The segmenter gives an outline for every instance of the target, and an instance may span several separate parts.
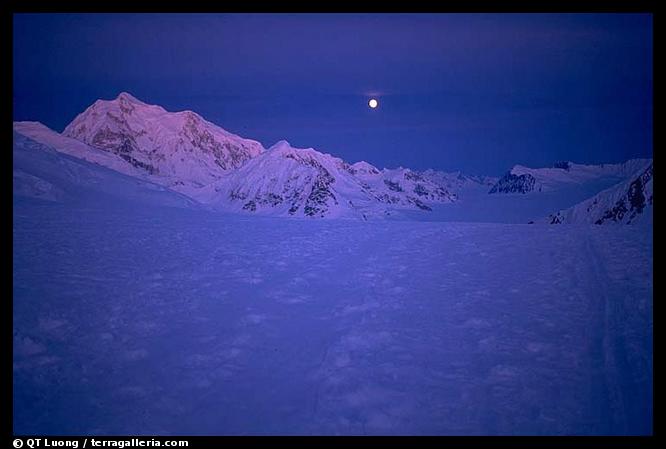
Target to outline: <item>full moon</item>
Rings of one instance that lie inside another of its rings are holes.
[[[369,107],[374,109],[375,108],[378,106],[378,101],[375,99],[370,99],[368,103]]]

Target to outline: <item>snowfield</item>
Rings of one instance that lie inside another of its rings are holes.
[[[95,103],[62,135],[34,122],[14,123],[13,177],[13,431],[21,435],[647,435],[653,433],[653,232],[651,159],[604,166],[557,164],[557,168],[526,169],[497,178],[399,168],[380,170],[366,162],[347,163],[335,157],[282,142],[266,151],[256,142],[235,136],[189,112],[170,113],[122,94],[116,101]]]
[[[652,227],[643,226],[566,226],[466,223],[336,220],[324,221],[230,215],[162,206],[112,209],[101,205],[74,205],[14,196],[14,367],[14,432],[18,434],[327,434],[438,434],[449,435],[516,434],[648,434],[652,433]]]

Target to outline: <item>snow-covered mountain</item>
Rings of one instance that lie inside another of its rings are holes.
[[[231,172],[221,180],[201,190],[197,200],[231,210],[291,216],[322,217],[342,217],[351,216],[364,217],[390,215],[392,209],[407,208],[430,209],[427,203],[455,201],[455,196],[439,186],[419,177],[418,173],[404,169],[380,171],[365,161],[351,165],[341,159],[317,151],[311,148],[305,149],[294,148],[287,141],[280,141],[262,154],[254,158],[237,170]]]
[[[567,223],[588,224],[630,224],[638,222],[652,215],[653,199],[653,164],[651,160],[645,166],[635,173],[629,179],[601,192],[590,198],[572,207],[550,215],[544,220],[548,223],[553,224]]]
[[[79,115],[64,129],[63,135],[83,142],[94,148],[111,153],[126,161],[134,167],[149,174],[164,177],[166,186],[188,184],[200,187],[220,179],[226,171],[238,168],[252,158],[262,153],[264,149],[259,142],[239,137],[204,119],[193,111],[169,112],[159,106],[146,104],[124,91],[115,99],[110,101],[98,100]]]
[[[352,165],[350,170],[361,183],[364,188],[372,192],[377,199],[383,203],[407,207],[414,206],[423,210],[431,210],[427,203],[449,203],[457,201],[457,195],[425,175],[421,172],[400,167],[396,169],[384,169],[380,171],[366,162],[362,162]],[[359,171],[359,165],[366,168]]]
[[[390,215],[393,209],[407,208],[430,211],[433,203],[455,202],[457,196],[442,185],[444,177],[439,172],[421,173],[406,169],[380,170],[365,161],[352,164],[312,149],[296,149],[283,140],[266,151],[259,142],[239,137],[205,120],[192,111],[168,112],[160,106],[147,104],[124,92],[112,101],[98,100],[72,121],[61,135],[37,122],[15,122],[13,130],[58,151],[182,193],[202,203],[246,213],[317,217],[360,216],[366,217]]]
[[[365,161],[362,161],[349,165],[348,170],[351,174],[356,175],[364,176],[369,175],[376,175],[380,173],[379,169],[371,164]]]
[[[112,101],[98,100],[72,121],[61,135],[37,122],[14,122],[14,131],[61,153],[140,179],[148,185],[160,185],[214,208],[250,214],[305,217],[364,217],[408,216],[418,219],[437,216],[458,220],[480,219],[491,210],[494,221],[500,216],[518,222],[536,216],[544,216],[554,210],[563,210],[609,187],[622,182],[651,160],[637,159],[621,164],[585,165],[563,162],[548,168],[534,169],[518,165],[500,179],[431,170],[417,171],[404,168],[380,169],[365,161],[350,164],[338,158],[315,150],[294,148],[284,140],[265,150],[259,142],[232,134],[191,111],[169,112],[159,106],[147,104],[124,92]],[[42,185],[18,171],[15,180],[23,185]],[[514,203],[520,197],[537,201],[536,207],[525,209],[532,204]],[[487,193],[538,193],[538,195],[509,195],[488,197]],[[442,208],[435,205],[456,202],[456,206]],[[523,209],[527,217],[516,218]],[[482,211],[464,212],[476,208]],[[488,202],[478,200],[487,196]]]
[[[213,184],[202,190],[198,197],[200,201],[223,208],[254,213],[319,217],[344,215],[353,210],[353,200],[359,198],[360,203],[371,201],[371,197],[363,191],[353,176],[345,170],[347,164],[340,159],[318,152],[313,149],[299,149],[291,147],[287,141],[280,141],[239,169],[231,172],[220,181]]]
[[[531,168],[520,165],[516,165],[493,185],[489,192],[490,194],[501,193],[519,193],[546,192],[555,190],[565,187],[585,184],[603,178],[614,178],[619,182],[627,177],[645,165],[650,160],[644,159],[633,159],[621,164],[582,165],[570,162],[559,162],[550,168]]]
[[[500,179],[496,177],[467,175],[459,171],[455,172],[449,172],[437,171],[432,169],[428,169],[421,173],[426,178],[454,192],[455,192],[468,187],[475,187],[484,186],[491,187]]]
[[[446,174],[430,170],[428,174],[403,168],[380,170],[366,162],[358,162],[351,165],[341,159],[314,150],[293,148],[285,141],[278,142],[269,151],[262,150],[236,169],[213,168],[211,177],[203,178],[193,171],[183,173],[176,170],[169,173],[146,170],[144,166],[134,162],[134,156],[141,157],[145,153],[132,150],[129,154],[104,149],[74,138],[60,134],[37,122],[14,122],[15,131],[60,152],[157,184],[186,195],[204,204],[209,204],[217,208],[247,213],[292,216],[323,217],[355,216],[362,217],[391,215],[393,209],[413,209],[430,211],[433,203],[455,202],[457,196],[442,185]],[[182,162],[191,168],[195,162]]]

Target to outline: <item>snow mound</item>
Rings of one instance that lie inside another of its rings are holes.
[[[196,203],[182,195],[150,182],[138,179],[81,159],[61,153],[50,147],[46,146],[14,131],[13,140],[13,193],[15,198],[26,197],[58,202],[68,202],[99,207],[107,207],[137,204],[191,208],[196,207]]]
[[[76,139],[62,135],[51,129],[39,122],[24,121],[22,122],[14,122],[13,129],[20,134],[29,138],[34,141],[56,150],[61,153],[76,157],[114,170],[127,175],[146,179],[150,177],[145,171],[135,167],[128,161],[108,152],[94,148]]]

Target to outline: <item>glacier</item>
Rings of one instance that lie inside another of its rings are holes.
[[[18,434],[310,435],[417,434],[450,435],[573,435],[648,434],[652,433],[652,235],[638,227],[606,227],[414,222],[305,221],[265,217],[245,218],[174,208],[124,210],[84,209],[14,200],[14,432]]]
[[[311,148],[299,149],[282,140],[269,148],[221,129],[190,111],[170,113],[123,93],[116,100],[96,102],[60,134],[36,122],[14,122],[13,148],[13,432],[26,435],[649,435],[653,433],[653,279],[652,160],[589,166],[567,162],[539,169],[517,166],[501,178],[398,168],[382,170],[365,161],[350,163]]]

